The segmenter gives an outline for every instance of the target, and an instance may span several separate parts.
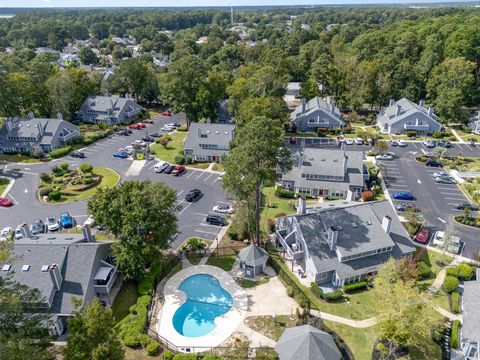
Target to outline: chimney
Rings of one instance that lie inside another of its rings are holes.
[[[302,113],[303,115],[306,111],[306,99],[304,98],[302,98]]]
[[[13,122],[10,120],[6,122],[7,131],[10,132],[13,128]]]
[[[49,269],[50,276],[52,280],[52,282],[56,290],[60,290],[62,283],[62,276],[59,268],[57,264],[52,264],[53,265],[50,265],[48,271]]]
[[[382,227],[386,234],[390,234],[392,218],[390,216],[386,215],[383,218],[382,223]]]
[[[63,120],[63,116],[61,112],[59,112],[56,114],[56,118],[59,120]]]
[[[350,188],[347,193],[346,200],[349,201],[354,201],[355,199],[355,195],[354,190],[353,192]]]
[[[334,251],[336,249],[336,245],[338,237],[338,231],[336,227],[334,226],[333,226],[328,229],[328,241],[330,248],[330,250]]]
[[[82,228],[82,232],[85,240],[87,241],[85,242],[95,242],[95,238],[92,236],[90,227],[88,225],[84,225]]]
[[[301,197],[298,198],[298,203],[297,214],[305,214],[306,212],[306,198],[301,196]]]
[[[330,110],[332,114],[335,114],[335,106],[332,102],[330,105]]]
[[[20,227],[23,234],[25,238],[31,238],[32,236],[29,226],[25,223],[20,226]]]
[[[393,106],[395,103],[395,99],[390,99],[389,104],[389,106]]]
[[[433,107],[429,107],[428,112],[428,116],[431,117],[432,117],[434,112],[434,108]]]
[[[423,99],[422,98],[419,102],[419,106],[423,108],[425,105],[425,100]]]
[[[27,116],[28,119],[33,119],[34,117],[34,116],[33,112],[29,112]]]
[[[395,112],[395,117],[399,116],[401,112],[401,107],[400,105],[396,105]]]

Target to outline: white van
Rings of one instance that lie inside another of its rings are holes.
[[[170,165],[166,162],[160,161],[162,162],[158,162],[154,167],[154,171],[157,173],[160,173],[164,171],[164,170]]]

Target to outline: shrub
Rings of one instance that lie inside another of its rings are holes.
[[[275,222],[271,219],[267,219],[267,222],[268,230],[270,233],[274,233],[275,231]]]
[[[176,155],[174,159],[175,163],[181,165],[185,164],[185,157],[182,155]]]
[[[154,277],[155,276],[148,272],[138,284],[138,291],[140,295],[149,295],[152,293],[154,285]]]
[[[428,278],[432,276],[432,272],[431,270],[426,263],[422,261],[418,261],[417,263],[417,267],[419,271],[419,276],[423,279]]]
[[[46,188],[41,188],[39,191],[39,196],[44,197],[42,196],[47,196],[54,190],[50,187],[44,187]]]
[[[458,292],[456,291],[455,291],[451,293],[452,307],[453,312],[457,313],[458,315],[460,312],[460,306],[459,302],[460,300],[460,296]]]
[[[224,359],[220,356],[212,354],[210,354],[205,356],[204,355],[203,360],[222,360]]]
[[[366,191],[362,192],[362,199],[364,202],[371,201],[374,199],[374,193],[371,191]]]
[[[79,166],[80,171],[84,174],[88,174],[92,173],[93,169],[93,166],[91,164],[85,163]]]
[[[437,139],[443,138],[446,135],[442,132],[440,131],[436,131],[433,133],[433,137]]]
[[[93,183],[94,181],[94,179],[92,178],[84,178],[83,181],[84,184],[88,185]]]
[[[294,291],[292,287],[290,286],[289,286],[286,288],[287,294],[289,297],[293,297],[294,295]]]
[[[191,156],[186,156],[185,159],[185,164],[186,164],[188,165],[193,163],[193,160]]]
[[[442,341],[443,340],[446,329],[446,326],[444,322],[435,322],[431,329],[431,337],[434,341],[438,343]]]
[[[194,354],[176,354],[173,358],[173,360],[198,360],[198,356]]]
[[[227,230],[227,235],[228,235],[230,239],[234,240],[238,240],[238,234],[237,230],[231,227],[230,227],[228,231]]]
[[[284,198],[293,198],[295,197],[295,193],[294,192],[289,190],[282,187],[277,187],[275,190],[275,194],[277,197]]]
[[[163,146],[166,147],[167,143],[168,145],[168,140],[164,139],[158,139],[158,143]]]
[[[174,354],[169,351],[165,351],[167,352],[163,353],[163,359],[166,360],[172,360],[174,356]]]
[[[468,264],[467,264],[464,263],[457,266],[458,272],[458,276],[460,279],[465,280],[467,281],[472,279],[474,274],[474,270],[473,267]]]
[[[69,169],[69,164],[67,163],[61,163],[59,166],[59,167],[64,173],[68,171]]]
[[[311,286],[312,290],[315,294],[316,295],[321,298],[323,294],[322,291],[316,282],[311,282]]]
[[[175,130],[182,132],[186,132],[188,129],[186,124],[185,124],[183,125],[182,125],[176,128],[178,129]]]
[[[407,131],[406,134],[406,136],[411,138],[412,137],[416,136],[417,132],[416,134],[416,131]]]
[[[99,129],[102,130],[106,130],[108,126],[106,123],[99,123],[98,126]]]
[[[50,157],[54,159],[62,157],[67,155],[71,152],[72,148],[71,146],[65,146],[52,150],[54,151],[50,152]]]
[[[343,287],[343,291],[347,293],[347,292],[351,292],[362,289],[367,288],[367,282],[365,281],[360,281],[355,283],[344,285]]]
[[[458,267],[448,267],[446,271],[446,275],[449,276],[458,277]]]
[[[49,192],[48,196],[50,200],[56,201],[60,200],[61,196],[61,193],[59,191],[55,190],[54,190],[50,192]]]
[[[41,180],[47,183],[49,183],[51,181],[51,177],[50,175],[46,173],[42,173],[40,176]]]
[[[297,303],[298,303],[301,308],[306,309],[308,305],[308,301],[304,295],[299,293],[298,293],[294,295],[294,298]]]
[[[147,351],[148,355],[152,356],[156,355],[159,351],[160,347],[160,344],[156,341],[152,340],[147,346]]]
[[[201,249],[202,249],[205,247],[205,243],[200,239],[196,237],[191,237],[193,238],[188,239],[187,244],[190,250],[195,251]]]
[[[454,320],[453,323],[452,327],[452,331],[451,335],[450,344],[453,349],[458,349],[458,334],[460,325],[460,321],[458,320]]]
[[[343,291],[340,289],[339,289],[327,294],[323,294],[323,299],[327,301],[335,301],[340,300],[343,296]]]
[[[444,290],[448,293],[451,293],[458,290],[459,286],[459,281],[456,277],[450,276],[446,276],[445,278],[442,286]]]
[[[143,295],[138,298],[136,303],[130,307],[130,314],[120,321],[116,326],[119,331],[119,335],[122,340],[124,344],[130,347],[136,347],[140,346],[144,335],[143,331],[147,321],[148,306],[152,298],[148,295]]]
[[[463,131],[467,133],[471,133],[472,131],[472,127],[466,126],[464,126],[463,129]]]

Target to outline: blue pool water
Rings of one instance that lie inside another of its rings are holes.
[[[218,280],[212,276],[207,274],[197,274],[189,277],[180,284],[179,289],[185,293],[187,297],[186,301],[182,306],[178,308],[173,317],[173,323],[174,327],[179,334],[189,337],[197,337],[205,335],[211,332],[216,326],[214,322],[215,318],[223,315],[229,311],[232,305],[233,300],[230,294],[222,288]]]

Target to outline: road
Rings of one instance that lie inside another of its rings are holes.
[[[153,171],[155,160],[141,162],[128,159],[119,159],[111,157],[113,153],[135,141],[140,139],[148,133],[159,132],[161,127],[165,124],[171,122],[185,123],[185,117],[180,115],[168,117],[159,115],[154,119],[155,123],[141,130],[133,130],[133,134],[129,136],[114,135],[80,150],[88,156],[84,159],[75,159],[68,157],[41,164],[24,164],[0,163],[0,175],[11,177],[16,181],[7,196],[11,199],[14,204],[11,208],[0,208],[0,228],[9,226],[14,228],[21,223],[31,223],[35,218],[44,220],[51,215],[58,217],[61,213],[68,212],[73,216],[78,224],[82,224],[88,216],[87,211],[87,201],[82,201],[56,205],[44,204],[37,200],[36,195],[40,174],[51,171],[51,167],[58,163],[67,162],[71,167],[75,167],[82,163],[89,163],[97,167],[108,167],[120,174],[123,181],[131,179],[161,181],[176,191],[178,204],[177,210],[178,224],[178,234],[169,245],[176,250],[186,238],[193,236],[214,240],[221,228],[205,224],[205,218],[215,205],[226,203],[230,201],[224,192],[217,173],[200,170],[189,170],[180,177],[164,174],[158,174]],[[195,203],[186,203],[183,196],[190,190],[195,188],[202,190],[204,196]]]

